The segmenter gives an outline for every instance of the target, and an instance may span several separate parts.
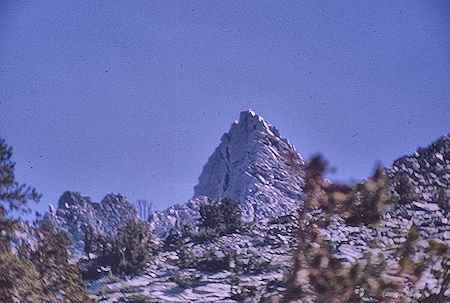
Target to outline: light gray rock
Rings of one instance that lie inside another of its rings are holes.
[[[302,189],[304,181],[304,167],[307,163],[296,151],[293,145],[286,139],[281,137],[278,130],[252,111],[242,111],[239,120],[234,122],[229,131],[222,136],[221,142],[207,162],[199,178],[199,182],[194,189],[194,198],[186,204],[173,206],[163,211],[156,211],[151,218],[151,227],[154,233],[163,239],[172,227],[180,227],[183,220],[196,223],[199,217],[198,211],[200,206],[208,197],[218,200],[227,197],[238,201],[241,207],[243,219],[246,223],[255,219],[260,219],[288,212],[301,206],[304,200]]]
[[[118,228],[126,222],[127,218],[138,219],[138,215],[136,210],[132,204],[126,200],[125,196],[119,195],[109,194],[99,203],[91,201],[89,197],[83,197],[79,192],[67,191],[60,197],[57,211],[50,205],[50,210],[44,217],[43,222],[52,226],[59,231],[67,233],[71,238],[73,242],[72,254],[76,258],[80,257],[83,251],[84,244],[83,239],[83,234],[85,227],[91,226],[95,233],[110,236],[110,237],[116,234]]]
[[[148,283],[142,283],[131,293],[124,292],[133,284],[124,280],[120,283],[110,283],[104,280],[102,288],[89,288],[101,302],[116,302],[117,298],[137,294],[146,294],[156,302],[228,302],[279,302],[286,285],[286,272],[292,267],[292,256],[296,243],[296,208],[292,208],[291,212],[248,222],[236,233],[204,241],[187,240],[186,247],[196,258],[201,258],[205,251],[216,251],[220,255],[221,250],[230,250],[235,253],[232,267],[219,272],[212,273],[193,268],[185,268],[179,264],[180,259],[176,258],[178,251],[162,252],[156,255],[146,275],[142,277]],[[412,302],[424,294],[435,294],[440,291],[445,270],[442,266],[440,256],[432,256],[426,251],[430,240],[450,244],[449,210],[435,201],[437,189],[443,188],[436,181],[444,182],[448,171],[442,172],[437,178],[430,174],[430,170],[435,170],[436,166],[428,166],[424,163],[433,163],[434,159],[445,162],[441,166],[449,168],[448,161],[449,146],[447,136],[425,149],[421,149],[418,162],[404,157],[396,161],[392,167],[386,169],[394,184],[402,175],[408,178],[416,178],[419,201],[396,205],[384,213],[382,222],[377,226],[348,226],[340,216],[333,216],[330,224],[320,229],[320,233],[331,245],[336,256],[347,264],[361,259],[364,254],[380,255],[386,258],[387,267],[395,270],[398,266],[397,247],[405,242],[409,228],[415,226],[421,236],[412,258],[416,261],[430,259],[419,282],[414,285],[406,285],[402,291]],[[162,230],[176,226],[180,220],[198,220],[198,207],[206,197],[199,197],[184,205],[175,206],[163,212],[157,212],[153,218]],[[324,213],[314,209],[308,215],[311,224],[315,224],[323,219]],[[185,289],[173,281],[176,275],[184,276],[193,284]],[[216,199],[220,198],[226,191],[221,192],[218,184],[209,194],[217,194]],[[266,174],[253,178],[262,186],[268,179]],[[389,279],[401,281],[405,277],[393,275]],[[399,297],[400,293],[391,292],[391,298]],[[411,164],[411,169],[408,163],[419,163],[419,166]],[[239,201],[244,204],[249,200]]]
[[[157,211],[151,216],[150,221],[150,227],[154,235],[158,236],[158,237],[163,239],[167,236],[169,231],[173,228],[180,229],[183,223],[191,223],[194,227],[197,226],[200,215],[199,211],[200,205],[206,201],[207,197],[203,196],[193,199],[191,199],[188,203],[181,205],[178,204],[170,207],[163,211]]]
[[[183,223],[198,224],[200,205],[206,201],[207,196],[218,200],[224,197],[229,197],[238,201],[243,209],[244,225],[236,233],[210,239],[187,238],[184,249],[199,261],[208,252],[213,252],[219,258],[226,252],[233,256],[227,269],[213,273],[194,268],[196,263],[183,264],[181,249],[170,251],[158,250],[145,274],[131,279],[115,279],[106,277],[89,283],[89,291],[101,302],[125,302],[134,295],[146,296],[153,302],[278,302],[286,286],[286,274],[292,266],[292,258],[296,243],[296,211],[302,204],[304,199],[302,189],[306,161],[299,156],[288,140],[281,138],[277,130],[251,111],[241,112],[239,121],[232,124],[230,131],[223,136],[220,144],[211,156],[204,168],[195,189],[194,198],[184,205],[175,205],[163,211],[157,211],[151,218],[151,227],[154,233],[163,239],[171,228],[181,228]],[[447,135],[426,148],[421,148],[413,155],[400,158],[390,167],[385,169],[391,181],[392,191],[395,195],[400,178],[405,178],[414,186],[416,197],[391,207],[383,215],[383,221],[377,226],[348,226],[344,219],[336,215],[331,218],[330,224],[320,228],[320,232],[325,240],[329,241],[336,257],[348,264],[369,253],[375,255],[382,254],[390,268],[398,265],[397,247],[406,240],[409,228],[413,226],[419,231],[420,240],[412,255],[413,260],[432,260],[426,266],[423,277],[418,285],[407,285],[404,290],[408,298],[417,298],[424,293],[431,294],[439,292],[445,270],[441,264],[441,256],[432,256],[426,251],[430,240],[450,244],[448,184],[450,180],[450,139]],[[95,203],[77,193],[67,191],[60,200],[58,209],[51,209],[45,218],[46,222],[71,235],[78,249],[82,248],[82,229],[89,223],[97,232],[112,235],[128,215],[137,217],[136,210],[121,196],[108,195],[102,203]],[[307,214],[310,225],[320,223],[324,216],[323,212],[315,210]],[[400,294],[392,292],[393,298]],[[403,279],[398,276],[391,279]]]
[[[302,191],[304,166],[306,162],[296,151],[293,145],[286,139],[281,137],[278,130],[252,111],[241,112],[239,121],[233,123],[228,133],[223,135],[220,144],[213,153],[204,167],[199,179],[199,183],[194,187],[194,197],[206,196],[219,200],[226,197],[236,200],[241,204],[244,220],[249,221],[275,215],[300,206],[303,199]]]

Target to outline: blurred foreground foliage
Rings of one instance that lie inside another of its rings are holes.
[[[45,224],[39,226],[35,224],[31,226],[16,219],[14,215],[30,213],[29,201],[39,202],[41,196],[35,189],[16,181],[14,172],[15,164],[11,159],[12,155],[12,149],[5,141],[0,139],[0,302],[8,303],[25,302],[81,302],[93,302],[85,291],[85,285],[81,279],[78,267],[70,263],[68,249],[72,243],[67,236],[57,232]],[[27,232],[34,236],[36,243],[31,244],[25,240],[13,245],[13,240],[18,234]]]
[[[323,238],[320,229],[325,228],[337,217],[343,218],[346,224],[354,226],[361,225],[377,227],[382,219],[382,211],[388,205],[399,203],[404,204],[411,200],[412,189],[405,181],[401,185],[402,193],[400,201],[392,198],[387,176],[382,169],[377,169],[372,177],[355,185],[343,185],[330,183],[322,176],[327,168],[324,160],[318,155],[307,165],[304,190],[307,198],[298,215],[297,248],[294,257],[294,264],[287,282],[288,286],[282,302],[317,302],[336,303],[371,302],[410,302],[404,291],[418,283],[427,264],[439,260],[444,271],[440,293],[419,298],[418,302],[444,302],[444,295],[449,283],[448,266],[449,260],[448,256],[449,248],[445,243],[430,241],[427,253],[434,260],[412,260],[419,237],[418,231],[413,227],[409,230],[405,241],[394,250],[396,263],[387,265],[387,254],[373,243],[369,253],[365,254],[363,258],[352,262],[345,262],[335,257],[331,244]],[[318,211],[324,213],[324,220],[315,222],[308,217],[310,211]]]

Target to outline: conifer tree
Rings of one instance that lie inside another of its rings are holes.
[[[12,240],[17,232],[23,229],[24,224],[14,217],[13,213],[17,215],[29,213],[31,210],[29,202],[38,202],[41,196],[34,188],[16,182],[14,173],[15,163],[11,160],[12,154],[12,149],[4,140],[0,139],[0,302],[9,303],[23,302],[28,303],[40,302],[83,303],[92,301],[84,290],[84,284],[80,277],[78,268],[68,262],[69,257],[68,248],[71,243],[68,237],[55,231],[47,225],[36,226],[32,229],[37,240],[37,248],[33,251],[28,244],[24,242],[17,247],[17,253],[12,248]]]

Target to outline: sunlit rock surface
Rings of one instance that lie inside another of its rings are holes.
[[[126,200],[125,196],[111,194],[107,195],[100,203],[91,201],[89,197],[83,197],[80,193],[71,191],[66,191],[61,197],[58,203],[58,207],[55,211],[54,206],[50,206],[50,210],[45,216],[43,221],[60,231],[65,232],[70,236],[73,242],[73,246],[72,253],[78,257],[83,251],[84,244],[83,241],[83,232],[86,226],[91,226],[96,233],[109,236],[114,236],[120,226],[129,218],[137,219],[138,217],[136,210],[132,204]]]
[[[186,239],[186,250],[201,258],[206,252],[214,251],[216,255],[223,255],[224,251],[232,252],[235,256],[227,269],[211,272],[180,265],[180,250],[161,251],[154,258],[144,275],[125,280],[106,278],[90,283],[90,290],[100,302],[128,302],[137,298],[145,302],[279,302],[286,287],[286,272],[292,267],[292,255],[295,248],[297,223],[295,218],[296,212],[294,208],[288,215],[272,216],[247,223],[236,233],[202,241]],[[330,225],[319,230],[324,238],[330,242],[336,257],[345,262],[353,262],[360,259],[365,253],[377,254],[382,253],[390,267],[388,273],[393,280],[405,281],[405,276],[396,274],[399,259],[395,249],[406,240],[408,230],[414,225],[421,236],[411,257],[414,261],[429,260],[425,268],[421,279],[414,285],[409,284],[399,293],[391,292],[392,299],[404,293],[410,302],[415,302],[421,297],[439,293],[444,285],[443,278],[447,269],[442,262],[442,256],[430,255],[427,251],[430,239],[450,245],[449,207],[448,190],[445,194],[443,203],[438,203],[436,192],[447,187],[441,184],[448,184],[450,170],[449,155],[450,149],[448,137],[443,137],[428,147],[411,156],[402,157],[386,170],[391,180],[394,195],[397,179],[403,176],[413,181],[417,192],[416,199],[402,204],[397,204],[383,214],[383,219],[378,226],[348,226],[340,216],[333,217]],[[324,218],[320,211],[312,211],[306,215],[312,225]],[[173,214],[180,211],[185,206],[178,206],[166,211]],[[189,209],[195,210],[201,201],[189,204]],[[164,220],[163,211],[157,216],[158,220]],[[175,216],[170,218],[171,222],[176,222]],[[450,297],[450,291],[446,290],[445,295]]]
[[[182,255],[180,249],[164,251],[161,243],[144,275],[131,278],[104,277],[96,281],[88,281],[89,292],[101,302],[279,302],[286,287],[286,274],[292,266],[292,257],[296,242],[296,211],[304,202],[302,191],[305,162],[286,139],[282,139],[277,130],[251,111],[242,112],[239,120],[234,123],[206,164],[195,188],[195,197],[186,204],[172,206],[166,210],[156,212],[151,218],[151,229],[162,241],[173,227],[180,229],[182,222],[198,223],[200,205],[208,196],[218,200],[224,197],[230,197],[240,202],[245,222],[241,229],[234,233],[215,238],[201,239],[194,236],[185,239],[185,250],[200,259],[211,252],[220,258],[227,252],[233,256],[223,270],[213,271],[200,270],[195,264],[183,265],[181,261]],[[422,277],[415,285],[406,284],[400,292],[408,297],[409,302],[416,302],[418,297],[440,293],[444,275],[448,267],[442,261],[442,256],[431,255],[427,250],[431,240],[450,245],[449,189],[450,171],[450,140],[446,135],[426,148],[420,148],[414,155],[401,157],[385,169],[390,180],[393,194],[399,198],[398,185],[402,178],[414,186],[415,197],[386,209],[381,223],[376,226],[359,225],[350,227],[340,216],[333,216],[330,225],[318,230],[331,245],[334,255],[346,263],[361,259],[367,253],[375,254],[382,253],[390,267],[391,279],[405,280],[404,276],[396,274],[399,257],[396,248],[405,241],[409,229],[414,225],[421,236],[412,255],[413,261],[427,260]],[[82,229],[88,224],[97,232],[112,235],[128,216],[137,216],[136,211],[122,196],[108,195],[102,203],[95,203],[77,193],[67,191],[61,199],[57,210],[51,210],[44,219],[60,230],[68,232],[72,237],[78,250],[82,248]],[[325,218],[321,211],[312,211],[306,215],[312,225]],[[392,292],[393,299],[401,293]]]
[[[252,111],[242,111],[239,120],[234,122],[229,131],[222,136],[221,142],[207,162],[199,178],[199,182],[194,189],[194,199],[185,205],[172,207],[162,212],[156,212],[152,219],[152,225],[157,235],[164,236],[169,228],[175,226],[177,221],[190,216],[195,220],[198,216],[198,203],[206,196],[218,200],[227,197],[238,201],[241,206],[243,219],[247,222],[256,219],[260,219],[279,214],[285,213],[290,210],[296,209],[303,203],[304,199],[301,188],[304,181],[304,166],[306,162],[296,151],[293,145],[286,139],[281,137],[278,130]]]
[[[444,189],[448,204],[450,177],[450,136],[444,136],[426,148],[420,148],[412,155],[402,157],[395,161],[391,167],[386,168],[386,171],[391,180],[391,185],[395,188],[398,184],[401,177],[406,178],[408,183],[412,184],[423,203],[432,202],[436,202],[439,193],[438,189]]]
[[[297,207],[303,199],[301,187],[303,183],[303,167],[306,162],[299,156],[294,147],[287,139],[281,137],[279,131],[273,126],[268,123],[260,116],[249,110],[241,113],[239,121],[233,123],[229,132],[223,135],[220,144],[213,153],[204,167],[199,179],[199,183],[194,187],[194,197],[206,196],[216,199],[227,197],[240,202],[243,212],[243,219],[247,221],[264,218]]]

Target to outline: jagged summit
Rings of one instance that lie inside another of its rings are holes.
[[[302,187],[303,183],[303,168],[306,162],[296,151],[293,145],[286,139],[281,137],[278,130],[252,111],[248,110],[240,113],[240,118],[232,124],[230,130],[222,136],[220,143],[207,162],[199,178],[199,183],[195,186],[193,199],[186,204],[173,206],[166,210],[156,212],[152,218],[153,231],[161,237],[165,236],[170,228],[179,225],[181,220],[197,220],[199,206],[206,196],[218,200],[225,197],[232,198],[240,203],[244,221],[250,221],[288,212],[299,207],[303,201]]]
[[[233,123],[229,132],[223,135],[230,135],[234,133],[239,129],[241,133],[245,133],[249,134],[254,131],[258,129],[258,130],[266,132],[271,135],[280,136],[279,132],[276,127],[271,125],[265,121],[263,117],[256,114],[253,110],[249,109],[250,110],[242,111],[240,114],[239,120],[237,120]]]
[[[268,123],[260,116],[255,114],[252,110],[240,112],[240,118],[232,124],[230,130],[222,136],[220,145],[216,149],[207,162],[199,178],[199,182],[194,189],[194,197],[206,196],[216,199],[228,197],[240,202],[243,208],[243,216],[246,221],[256,218],[262,218],[297,207],[302,200],[301,187],[303,183],[302,168],[306,161],[297,154],[293,145],[286,139],[281,137],[279,131],[273,126]]]
[[[43,221],[60,231],[68,233],[71,237],[73,242],[73,248],[72,252],[76,255],[83,250],[83,231],[86,226],[91,226],[96,233],[112,236],[116,233],[118,227],[122,225],[128,218],[138,218],[137,212],[131,203],[122,195],[108,194],[100,203],[91,201],[90,197],[83,197],[79,192],[71,191],[65,191],[59,200],[57,211],[51,204],[49,212],[45,216]]]

